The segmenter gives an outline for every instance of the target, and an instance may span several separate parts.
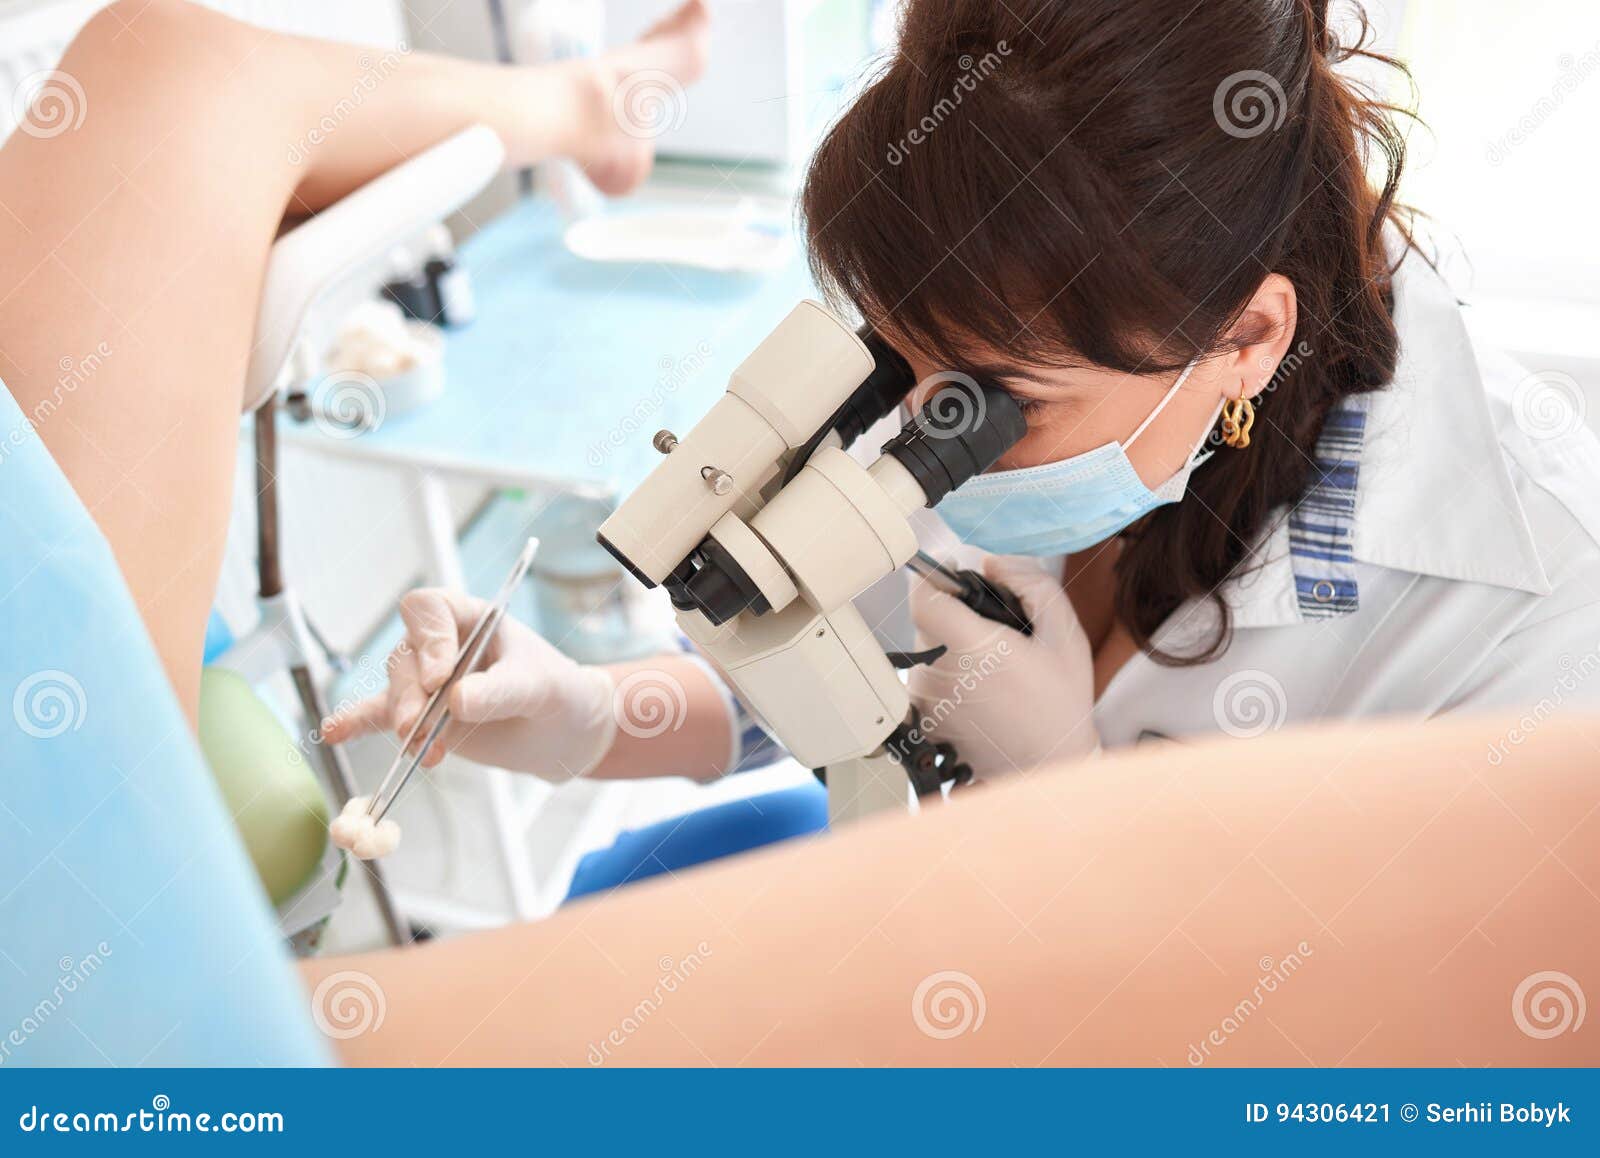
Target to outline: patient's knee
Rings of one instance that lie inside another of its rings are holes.
[[[61,169],[57,186],[74,179],[100,190],[124,180],[134,180],[148,201],[178,207],[196,183],[228,188],[243,196],[259,189],[281,204],[293,182],[271,170],[284,156],[278,141],[287,137],[295,112],[288,99],[262,100],[261,91],[276,84],[292,95],[297,65],[284,38],[181,0],[119,0],[95,15],[70,45],[58,68],[74,80],[84,105],[79,128],[39,142],[39,159]]]
[[[201,47],[192,39],[196,28],[215,18],[214,14],[184,0],[116,0],[95,13],[82,28],[73,42],[73,51],[96,63],[119,55],[125,67],[136,63],[138,57],[168,47],[178,47],[188,38],[191,52]]]
[[[90,105],[95,106],[96,88],[117,102],[120,109],[167,112],[180,100],[190,109],[191,118],[208,104],[221,103],[227,95],[229,78],[254,71],[243,68],[260,45],[271,38],[264,31],[185,0],[117,0],[93,15],[70,45],[60,67],[87,89]],[[112,110],[95,107],[90,110],[103,116]]]
[[[193,53],[204,48],[200,38],[216,35],[218,30],[237,23],[188,0],[115,0],[96,12],[80,31],[74,43],[97,47],[107,46],[119,49],[125,60],[165,46],[186,47]]]

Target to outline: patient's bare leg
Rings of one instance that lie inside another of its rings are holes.
[[[593,67],[506,68],[394,53],[356,104],[349,97],[375,71],[374,50],[273,35],[175,0],[123,0],[96,16],[71,45],[60,67],[70,80],[65,125],[41,122],[12,134],[0,156],[0,375],[107,537],[182,703],[193,719],[204,621],[214,593],[230,506],[240,395],[267,253],[283,216],[312,211],[462,127],[480,121],[499,131],[516,165],[556,153],[575,156],[609,189],[620,190],[644,176],[649,145],[623,131],[612,112],[611,89],[634,69],[660,69],[691,81],[701,65],[705,11],[692,0],[655,35]]]
[[[1578,716],[1544,722],[1530,738],[1505,719],[1334,728],[1242,742],[1164,745],[985,788],[922,817],[869,822],[823,841],[740,858],[570,908],[547,921],[390,953],[306,963],[308,981],[355,969],[384,991],[383,1024],[336,1044],[350,1061],[371,1064],[1121,1064],[1154,1065],[1595,1064],[1600,1037],[1578,1027],[1578,1004],[1600,989],[1600,784],[1593,773],[1600,721]]]

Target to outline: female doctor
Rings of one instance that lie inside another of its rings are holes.
[[[913,694],[936,738],[951,739],[981,780],[1156,738],[1259,734],[1294,722],[1396,713],[1424,719],[1471,707],[1518,707],[1540,717],[1563,704],[1600,701],[1600,452],[1562,378],[1534,375],[1473,344],[1462,308],[1414,240],[1395,201],[1404,148],[1385,107],[1363,96],[1334,66],[1366,50],[1341,40],[1320,0],[1217,0],[1178,16],[1158,0],[1084,0],[1070,5],[911,0],[894,60],[832,129],[811,163],[802,202],[814,272],[836,300],[854,307],[907,359],[920,381],[952,368],[997,379],[1023,403],[1029,430],[996,467],[948,496],[920,528],[934,554],[987,553],[990,576],[1019,593],[1038,629],[1026,639],[923,584],[910,588],[909,613],[920,636],[951,650],[911,676]],[[706,779],[771,756],[708,669],[690,654],[607,668],[579,667],[529,629],[507,626],[490,666],[455,689],[452,727],[436,750],[551,777],[683,775]],[[402,604],[408,635],[389,691],[327,726],[334,741],[382,727],[404,734],[448,669],[481,604],[459,593],[415,591]],[[643,681],[672,682],[686,710],[670,729],[632,727],[630,693]],[[891,636],[904,589],[864,611]],[[1002,663],[973,662],[1005,639]]]
[[[291,149],[367,67],[357,47],[277,36],[177,0],[129,0],[90,19],[61,62],[93,111],[74,129],[15,133],[0,152],[0,239],[15,285],[0,301],[0,406],[6,438],[0,630],[6,690],[93,646],[72,727],[31,729],[21,713],[1,739],[1,942],[41,977],[117,907],[136,924],[81,1005],[28,1040],[29,1058],[262,1061],[316,1061],[315,1022],[350,1063],[571,1064],[625,1062],[988,1064],[1595,1063],[1594,1035],[1550,1029],[1544,988],[1510,1011],[1505,998],[1559,967],[1587,979],[1600,959],[1591,913],[1600,876],[1591,720],[1552,721],[1496,768],[1479,762],[1509,714],[1415,728],[1365,726],[1116,754],[1078,775],[1020,777],[950,808],[521,924],[393,951],[305,963],[300,990],[192,737],[202,638],[228,522],[240,393],[269,247],[286,209],[316,209],[474,119],[494,126],[516,166],[562,151],[618,189],[641,177],[650,153],[608,116],[615,77],[669,68],[692,80],[704,35],[704,7],[694,0],[600,69],[496,69],[413,54],[300,164]],[[719,770],[730,738],[715,685],[681,657],[631,672],[579,670],[529,633],[510,633],[468,705],[490,722],[459,746],[548,771]],[[1577,679],[1552,640],[1578,619],[1590,545],[1575,516],[1539,497],[1587,481],[1588,442],[1570,437],[1494,460],[1511,480],[1551,594],[1361,560],[1356,621],[1401,653],[1422,647],[1386,625],[1436,614],[1409,589],[1466,602],[1443,660],[1473,667],[1459,699],[1520,698],[1543,687],[1535,665]],[[1146,681],[1148,581],[1117,603],[1159,521],[1205,502],[1248,531],[1241,468],[1269,426],[1258,416],[1256,445],[1221,451],[1191,475],[1185,498],[1103,540],[1122,553],[1109,585],[1095,584],[1083,551],[1056,578],[1018,571],[1047,646],[1021,648],[1012,682],[1064,722],[1052,735],[1088,744],[1067,711],[1087,712],[1096,664],[1124,634],[1136,642],[1117,684]],[[1178,373],[1094,377],[1019,359],[1013,388],[1040,397],[1033,432],[1003,471],[1092,451],[1054,406],[1154,411]],[[1048,54],[1031,67],[1013,46],[1015,90],[988,75],[982,131],[1026,165],[1036,156],[1018,136],[1029,116],[1078,117],[1091,143],[1115,129],[1069,86],[1046,87],[1064,8],[1008,0]],[[1138,438],[1139,413],[1114,435],[1146,482],[1179,472],[1216,406],[1253,366],[1219,340]],[[611,705],[650,671],[676,674],[692,697],[692,721],[646,742]],[[1315,963],[1273,994],[1272,1015],[1224,1039],[1218,1023],[1260,977],[1262,953],[1311,955]],[[1313,277],[1326,270],[1273,243],[1260,258],[1274,268],[1325,321],[1380,316]],[[459,601],[444,595],[408,605],[421,660],[396,684],[397,703],[435,670]],[[1329,370],[1283,372],[1278,425],[1322,428]],[[1118,260],[1117,237],[1066,193],[1085,156],[1053,172],[1041,147],[1035,180]],[[1154,119],[1165,81],[1128,58],[1118,78],[1082,73]],[[1019,302],[1051,232],[991,237]],[[670,1014],[639,1021],[639,1001],[705,932],[694,982],[673,992]],[[1168,44],[1187,26],[1151,5],[1137,29],[1108,20],[1073,35]],[[334,1011],[352,975],[374,985],[387,1015],[353,1036]],[[975,985],[982,1032],[945,1033],[951,966]],[[59,366],[110,333],[117,351],[61,405]],[[907,41],[932,86],[960,62],[929,50],[927,7],[912,6]],[[989,268],[960,244],[913,274],[937,289],[952,264]],[[1318,919],[1257,856],[1270,838],[1294,856],[1274,863],[1327,917]],[[1193,29],[1225,68],[1239,21]],[[1303,804],[1330,777],[1354,825]],[[41,989],[6,981],[0,1003],[25,1018]],[[974,143],[950,195],[999,162]],[[1043,296],[1089,309],[1117,304],[1060,284]],[[1029,41],[1023,26],[985,24],[966,13],[957,28]],[[928,631],[970,628],[918,595]],[[1183,269],[1181,239],[1160,250],[1163,288]],[[908,199],[941,231],[958,205]],[[910,260],[910,215],[880,222]],[[1220,200],[1212,208],[1248,245],[1248,218]],[[1182,556],[1181,591],[1219,563]],[[993,212],[1026,209],[1033,186],[1019,182]],[[1203,696],[1224,657],[1189,666]],[[1469,379],[1454,405],[1495,411]],[[945,321],[978,317],[977,283]],[[1232,622],[1234,649],[1272,629]],[[851,178],[864,199],[897,173]],[[1001,719],[974,699],[952,718]],[[1028,306],[1032,333],[1054,334],[1049,315]],[[1280,629],[1308,649],[1317,624]],[[895,330],[908,355],[936,365],[928,351]],[[1097,723],[1115,744],[1122,708]],[[813,216],[819,258],[832,228]],[[1198,192],[1204,171],[1173,170]],[[1398,585],[1375,604],[1373,578]],[[1020,735],[1006,756],[1031,762]]]

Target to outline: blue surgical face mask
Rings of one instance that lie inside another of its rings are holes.
[[[1199,440],[1184,467],[1155,490],[1145,486],[1126,453],[1176,395],[1198,362],[1192,360],[1154,409],[1124,443],[1111,442],[1083,454],[1029,468],[989,473],[971,479],[941,500],[936,511],[962,540],[991,553],[1045,556],[1077,552],[1107,540],[1156,507],[1182,499],[1190,476],[1212,453],[1199,451],[1210,431]],[[1221,409],[1220,399],[1212,423]]]

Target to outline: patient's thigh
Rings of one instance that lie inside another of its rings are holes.
[[[167,10],[157,5],[149,22],[125,28],[117,12],[91,22],[60,64],[77,87],[65,86],[67,120],[23,125],[0,150],[0,376],[110,542],[179,697],[193,719],[205,615],[215,588],[230,503],[241,381],[251,345],[264,262],[295,176],[279,148],[281,114],[261,106],[262,79],[240,43],[177,54],[161,24]]]

